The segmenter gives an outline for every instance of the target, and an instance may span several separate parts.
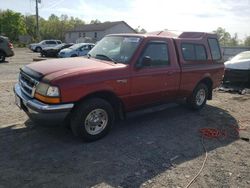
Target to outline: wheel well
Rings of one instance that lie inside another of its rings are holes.
[[[100,98],[105,100],[110,103],[114,110],[115,116],[116,118],[123,119],[125,118],[124,107],[123,103],[113,92],[107,91],[100,91],[88,95],[84,97],[79,101],[77,102],[79,103],[90,98]]]
[[[208,100],[211,100],[212,98],[212,92],[213,88],[212,90],[213,83],[211,79],[209,78],[205,78],[203,79],[198,83],[203,83],[207,85],[208,87]]]

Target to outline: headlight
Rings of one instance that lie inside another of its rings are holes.
[[[59,92],[59,88],[54,86],[49,86],[47,90],[47,96],[55,97],[59,97],[60,93]]]
[[[36,88],[36,93],[38,93],[45,96],[47,95],[47,91],[50,86],[47,84],[43,83],[39,83]]]
[[[60,92],[59,88],[55,86],[51,86],[47,84],[43,83],[39,83],[37,87],[36,86],[35,96],[34,94],[35,98],[36,98],[43,102],[48,103],[60,103]]]

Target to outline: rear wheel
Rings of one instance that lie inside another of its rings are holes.
[[[76,56],[78,55],[75,54],[71,55],[71,57],[78,57]]]
[[[4,62],[5,61],[5,57],[6,57],[4,52],[0,51],[0,62]]]
[[[189,106],[193,109],[195,110],[199,110],[204,107],[204,106],[206,103],[208,95],[208,88],[206,84],[200,83],[194,90],[192,94],[193,95],[189,97],[187,103],[188,101]]]
[[[106,101],[102,99],[98,98],[93,98],[85,101],[80,104],[74,111],[71,117],[71,123],[70,121],[72,131],[74,135],[84,139],[86,141],[94,141],[99,139],[103,137],[108,133],[111,128],[114,121],[114,112],[112,106]]]

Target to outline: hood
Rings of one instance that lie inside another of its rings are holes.
[[[47,80],[52,80],[55,78],[69,74],[79,73],[84,74],[84,73],[102,71],[107,70],[118,67],[123,67],[127,65],[121,64],[115,64],[111,62],[107,61],[100,60],[94,59],[90,59],[82,57],[73,57],[75,58],[57,59],[47,60],[41,61],[27,65],[25,68],[30,69],[43,77],[45,76]]]
[[[60,52],[69,53],[73,51],[73,50],[69,48],[64,48],[66,49],[63,49],[59,52],[62,53]]]
[[[33,46],[39,44],[37,43],[31,43],[30,46]]]
[[[230,61],[227,61],[223,64],[225,64],[225,68],[230,69],[245,70],[250,70],[250,59],[245,59],[247,60]]]

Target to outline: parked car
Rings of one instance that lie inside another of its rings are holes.
[[[227,83],[236,84],[239,86],[249,86],[250,88],[250,51],[246,51],[240,53],[235,56],[230,60],[225,62],[225,73],[223,81],[223,83]]]
[[[66,48],[62,50],[58,53],[58,57],[64,58],[67,57],[71,57],[84,56],[93,48],[95,44],[91,43],[78,43],[68,48]]]
[[[44,48],[48,47],[52,47],[57,46],[57,45],[63,43],[59,40],[44,40],[38,43],[34,43],[29,45],[29,49],[33,51],[34,52],[41,52]]]
[[[41,56],[50,57],[57,57],[59,52],[60,52],[60,50],[71,47],[71,46],[75,44],[71,43],[67,43],[69,44],[65,43],[61,43],[63,44],[60,44],[54,47],[50,47],[44,48],[41,52]]]
[[[0,62],[4,62],[6,57],[9,57],[14,56],[13,46],[12,44],[7,37],[1,36],[0,37]]]
[[[68,122],[74,134],[88,141],[96,140],[106,135],[110,130],[115,119],[123,119],[126,112],[132,111],[146,106],[161,102],[175,101],[178,99],[185,99],[191,108],[195,110],[199,110],[204,107],[206,101],[212,99],[212,90],[220,85],[224,71],[224,65],[221,61],[221,53],[217,35],[213,34],[194,32],[184,32],[176,38],[173,38],[162,35],[120,34],[109,35],[105,37],[90,51],[88,56],[81,58],[71,58],[47,60],[26,65],[20,71],[20,77],[19,82],[15,85],[14,90],[16,98],[16,104],[27,113],[31,120],[42,122]]]

